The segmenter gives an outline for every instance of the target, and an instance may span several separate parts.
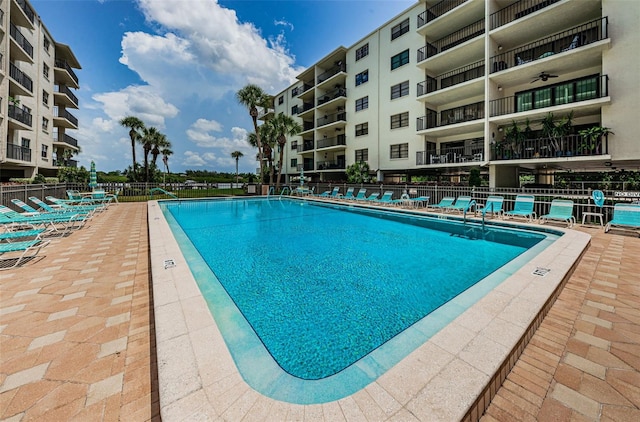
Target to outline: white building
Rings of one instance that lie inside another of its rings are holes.
[[[475,167],[490,176],[490,186],[518,187],[520,173],[534,174],[537,183],[552,183],[555,171],[601,171],[613,169],[640,170],[640,145],[634,129],[640,107],[640,78],[637,73],[640,62],[636,51],[640,41],[640,2],[623,0],[421,0],[350,47],[338,47],[298,76],[299,81],[274,97],[274,110],[297,117],[305,131],[289,140],[284,152],[287,176],[299,175],[300,165],[313,180],[346,180],[345,168],[357,161],[365,161],[379,181],[396,181],[418,175],[431,175],[455,181]],[[579,134],[593,126],[610,128],[614,134],[590,139]],[[545,118],[560,129],[544,131],[542,124]]]
[[[7,181],[11,178],[32,178],[37,174],[55,177],[60,166],[76,166],[77,162],[70,157],[78,151],[78,141],[67,132],[78,128],[78,120],[69,110],[78,108],[78,100],[72,91],[79,88],[78,78],[73,69],[80,69],[80,64],[69,47],[54,40],[28,0],[0,0],[0,181]]]

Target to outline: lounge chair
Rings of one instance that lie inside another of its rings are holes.
[[[326,191],[316,196],[319,197],[323,197],[336,198],[339,193],[340,188],[338,187],[334,187],[332,191]]]
[[[40,239],[35,239],[33,240],[9,243],[0,243],[0,270],[5,270],[17,267],[19,265],[23,262],[35,258],[42,247],[46,246],[50,241],[44,241]],[[18,256],[11,256],[15,252],[18,253]],[[5,258],[4,254],[8,254],[11,255]]]
[[[436,209],[444,209],[449,206],[450,206],[454,203],[455,199],[456,198],[452,197],[446,196],[448,197],[443,197],[439,203],[437,204],[433,204],[429,207],[431,208]]]
[[[392,199],[393,195],[393,191],[385,191],[382,197],[378,198],[372,200],[372,202],[376,204],[387,205],[393,205]]]
[[[614,207],[612,220],[607,223],[605,227],[605,232],[607,232],[614,227],[626,229],[640,229],[640,204],[615,203]]]
[[[448,206],[444,206],[443,208],[445,212],[452,211],[466,212],[476,203],[473,201],[471,196],[459,196],[454,203]]]
[[[81,215],[89,214],[89,212],[76,212],[69,210],[54,208],[45,206],[45,207],[40,206],[40,209],[36,209],[16,198],[11,200],[11,202],[26,211],[21,215],[34,216],[43,216],[45,217],[51,214],[53,214],[57,217],[63,214],[65,214],[69,216],[77,214],[83,214]],[[34,198],[40,202],[36,197],[30,197],[31,201],[35,203]]]
[[[86,222],[89,216],[71,213],[63,213],[61,214],[49,213],[34,215],[19,213],[5,206],[0,205],[0,224],[18,225],[35,227],[48,227],[57,232],[63,235],[70,229],[80,229]]]
[[[380,194],[379,192],[375,192],[373,193],[367,197],[362,200],[365,202],[375,202]]]
[[[431,196],[421,196],[414,198],[410,198],[410,205],[413,207],[418,208],[422,206],[427,209],[429,203],[430,197]]]
[[[102,204],[84,203],[72,204],[65,200],[59,199],[55,197],[51,196],[46,196],[46,200],[63,210],[76,212],[81,213],[87,213],[91,211],[96,212],[100,212],[106,210],[106,206]]]
[[[391,200],[391,204],[395,206],[413,206],[412,201],[409,195],[405,190],[405,194],[404,192],[399,199],[397,199]]]
[[[536,214],[534,211],[535,199],[535,195],[517,195],[514,205],[513,210],[504,212],[502,216],[509,217],[522,217],[527,218],[530,222],[536,219]]]
[[[39,228],[37,229],[15,230],[7,230],[3,232],[0,232],[0,243],[8,242],[9,243],[15,242],[17,240],[24,241],[28,239],[41,239],[42,235],[48,231],[44,228]],[[5,229],[9,229],[6,226]]]
[[[574,202],[570,200],[554,199],[551,204],[550,209],[548,213],[540,216],[539,221],[540,224],[544,224],[550,220],[562,221],[567,222],[569,228],[575,224],[575,217],[573,216],[573,212]]]
[[[365,198],[366,191],[367,189],[365,188],[363,188],[358,191],[357,195],[352,198],[352,199],[357,201],[366,199]]]
[[[337,194],[336,197],[338,199],[347,199],[345,200],[353,199],[355,198],[353,194],[353,193],[355,189],[354,187],[349,187],[344,195],[340,194]]]
[[[490,212],[492,216],[494,215],[501,216],[503,212],[502,207],[503,207],[504,197],[495,195],[491,195],[487,197],[485,205],[481,207],[476,206],[475,211],[480,213],[484,218],[487,212]]]

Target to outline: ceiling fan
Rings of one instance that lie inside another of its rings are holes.
[[[547,73],[543,71],[533,80],[530,82],[533,83],[541,80],[544,82],[545,82],[550,78],[554,78],[558,77],[558,75],[554,75]]]

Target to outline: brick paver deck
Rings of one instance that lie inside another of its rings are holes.
[[[95,218],[84,228],[65,238],[55,240],[41,252],[43,258],[17,269],[0,272],[0,420],[12,421],[43,420],[56,421],[159,420],[152,299],[149,276],[148,241],[146,226],[146,204],[118,204]],[[640,421],[640,237],[605,233],[589,228],[584,230],[593,235],[592,243],[564,290],[487,410],[483,421],[543,420],[562,421],[593,420]],[[415,416],[405,413],[396,415],[399,420],[416,420]]]

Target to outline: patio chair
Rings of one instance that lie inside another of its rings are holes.
[[[358,193],[352,199],[357,201],[365,199],[366,190],[368,189],[364,188],[363,188],[358,191]]]
[[[338,199],[347,199],[345,200],[353,199],[355,198],[353,194],[353,193],[355,189],[354,187],[349,187],[344,195],[340,194],[337,194],[336,197]]]
[[[574,202],[570,200],[554,199],[552,201],[550,209],[548,213],[540,216],[539,221],[540,224],[544,224],[550,220],[553,220],[567,222],[569,228],[575,224],[575,217],[573,216],[573,212]]]
[[[443,208],[445,212],[454,211],[464,212],[469,210],[474,204],[475,206],[475,201],[473,201],[471,196],[459,196],[454,203],[448,206],[444,206]]]
[[[24,229],[12,230],[8,227],[4,227],[6,231],[0,233],[0,243],[10,243],[14,242],[19,239],[22,241],[29,239],[41,239],[42,235],[47,233],[47,229],[43,228],[33,229]]]
[[[505,218],[512,217],[522,217],[526,218],[531,222],[536,219],[536,214],[534,211],[535,199],[535,195],[517,195],[514,205],[513,210],[504,212],[503,215]]]
[[[102,204],[83,203],[73,204],[65,200],[60,199],[52,196],[46,196],[45,199],[53,204],[63,210],[76,212],[80,213],[99,212],[106,210],[106,207]]]
[[[338,187],[334,187],[332,191],[326,191],[316,196],[319,197],[326,197],[333,198],[338,196],[340,188]]]
[[[492,217],[496,215],[501,218],[503,211],[503,207],[504,197],[493,195],[489,195],[487,199],[486,203],[480,207],[476,206],[475,211],[477,213],[479,212],[483,217],[486,216],[486,212],[490,212]]]
[[[387,205],[392,205],[392,203],[393,191],[385,191],[382,197],[373,199],[372,202],[376,204]]]
[[[41,248],[49,244],[49,240],[44,241],[40,239],[35,239],[33,240],[9,243],[0,243],[0,270],[5,270],[17,267],[19,265],[23,262],[30,260],[36,257]],[[5,258],[4,254],[9,254],[9,256]],[[11,254],[15,252],[16,254]]]
[[[640,204],[615,203],[614,207],[612,220],[608,222],[605,228],[605,233],[610,231],[610,229],[616,227],[626,229],[640,229]]]
[[[362,200],[365,202],[375,202],[380,194],[379,192],[375,192],[373,193],[367,197]]]
[[[29,205],[25,203],[21,200],[16,198],[12,199],[11,198],[11,202],[17,206],[23,209],[25,213],[36,215],[40,214],[39,210],[37,210]]]
[[[48,227],[59,234],[64,235],[68,231],[72,229],[79,229],[83,227],[89,216],[71,213],[60,213],[62,214],[49,213],[34,215],[26,215],[15,211],[5,206],[0,205],[0,224],[7,224],[15,226],[19,225],[26,226],[31,226],[35,228],[40,226],[44,227]]]
[[[438,204],[433,204],[429,207],[435,209],[443,209],[446,207],[450,206],[454,203],[455,199],[456,198],[447,196],[442,198]]]
[[[418,196],[420,197],[412,198],[410,199],[412,207],[418,208],[422,206],[427,209],[429,203],[430,197],[431,196]]]

